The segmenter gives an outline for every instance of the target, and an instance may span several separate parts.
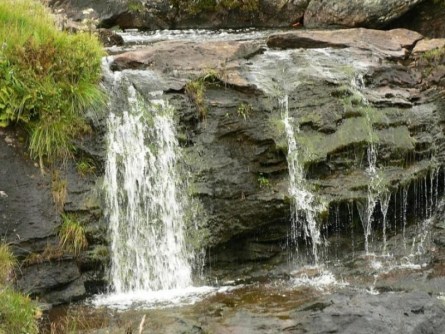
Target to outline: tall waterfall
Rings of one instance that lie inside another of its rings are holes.
[[[180,152],[174,126],[172,108],[161,101],[153,101],[147,104],[131,85],[128,89],[128,109],[120,115],[111,113],[108,119],[107,158],[105,177],[107,212],[111,237],[111,280],[115,292],[151,291],[184,288],[191,285],[191,256],[186,250],[184,217],[186,201],[182,182],[177,170],[177,163],[180,158]]]
[[[287,156],[289,173],[289,192],[292,202],[292,237],[295,241],[302,232],[304,238],[309,238],[312,246],[312,253],[314,257],[315,263],[318,263],[318,246],[321,242],[320,233],[317,223],[316,218],[319,207],[316,202],[313,194],[306,188],[305,173],[304,168],[300,161],[301,155],[297,146],[294,127],[292,123],[293,119],[289,117],[288,95],[284,95],[279,101],[287,139],[288,143],[288,152]]]

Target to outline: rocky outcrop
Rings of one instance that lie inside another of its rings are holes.
[[[346,206],[354,211],[355,226],[360,226],[358,207],[354,203],[366,201],[370,182],[368,149],[373,143],[376,148],[378,173],[384,190],[392,193],[390,205],[396,207],[391,214],[399,220],[402,190],[407,188],[410,204],[407,214],[424,216],[426,211],[417,199],[420,183],[436,184],[444,158],[444,143],[443,126],[445,118],[442,93],[418,66],[421,50],[413,59],[411,51],[423,37],[415,32],[399,29],[386,32],[362,29],[337,31],[297,31],[269,36],[267,46],[287,50],[271,50],[257,42],[160,42],[141,50],[116,56],[109,66],[121,72],[142,94],[151,89],[162,89],[170,103],[175,106],[180,119],[179,126],[185,153],[185,163],[192,176],[192,195],[201,203],[205,218],[205,229],[214,271],[218,262],[281,261],[282,245],[286,243],[290,227],[290,207],[288,169],[286,158],[288,154],[287,140],[282,121],[279,100],[288,95],[289,113],[299,131],[295,136],[308,182],[307,187],[325,204],[326,212],[320,212],[320,221],[326,221],[326,231],[333,222],[332,208],[338,205],[342,214],[348,215]],[[205,84],[204,103],[208,113],[203,117],[198,116],[197,107],[184,88],[191,80],[200,80]],[[206,83],[205,77],[209,71],[218,78]],[[144,72],[126,71],[133,68],[144,69]],[[428,193],[436,192],[428,186]],[[417,48],[427,49],[420,44]]]
[[[428,9],[432,6],[440,6],[429,0],[407,0],[373,1],[363,0],[343,1],[308,0],[286,1],[257,0],[241,1],[202,1],[180,0],[122,0],[101,1],[73,0],[46,0],[48,4],[58,11],[64,11],[67,17],[76,21],[89,20],[97,21],[100,27],[140,28],[144,30],[167,29],[200,28],[214,29],[219,28],[268,27],[298,27],[303,25],[303,17],[305,26],[311,28],[342,27],[352,27],[381,28],[386,27],[398,18],[406,16],[391,27],[395,28],[400,27],[414,28],[406,24],[414,18],[415,26],[423,32],[433,22],[434,29],[442,27],[440,11]],[[433,32],[426,36],[437,37]],[[423,8],[419,16],[417,8]],[[425,1],[425,7],[419,7]]]
[[[60,14],[65,14],[69,20],[91,22],[105,28],[117,26],[124,29],[129,28],[137,28],[145,30],[189,28],[210,28],[275,27],[305,26],[311,28],[342,27],[346,28],[361,27],[377,29],[382,28],[386,29],[403,28],[417,31],[423,35],[432,38],[445,37],[445,21],[443,5],[440,1],[430,0],[409,0],[369,1],[365,0],[343,1],[306,0],[288,1],[255,0],[240,2],[227,2],[226,6],[220,4],[182,0],[116,0],[108,1],[66,0],[41,0],[48,4]]]
[[[39,166],[27,158],[20,133],[10,129],[0,131],[0,158],[1,162],[0,175],[0,231],[3,241],[10,244],[20,263],[20,270],[16,270],[16,285],[22,291],[46,303],[59,304],[76,300],[103,287],[103,273],[104,265],[99,253],[95,250],[97,245],[105,242],[103,230],[100,224],[102,215],[95,187],[95,176],[80,176],[73,162],[67,163],[55,180],[52,173],[42,174]],[[63,209],[64,214],[72,214],[85,225],[90,246],[86,252],[76,257],[60,248],[58,235],[62,220],[54,199],[56,192],[65,190],[57,190],[54,182],[62,182],[66,187]],[[79,144],[79,153],[90,151]]]
[[[374,51],[385,57],[391,58],[402,58],[406,56],[415,43],[424,37],[418,33],[404,29],[398,29],[387,31],[364,29],[352,29],[344,30],[343,29],[330,31],[297,31],[274,34],[269,37],[267,43],[268,47],[285,49],[290,48],[321,48],[325,47],[344,48],[349,47],[367,49]]]
[[[311,0],[305,12],[304,21],[304,25],[309,28],[348,27],[382,28],[390,22],[399,17],[408,11],[414,6],[423,0],[400,0],[378,1],[361,0],[341,1]]]

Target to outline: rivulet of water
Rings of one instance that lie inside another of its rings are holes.
[[[321,243],[320,231],[316,220],[320,205],[316,203],[315,196],[306,188],[305,173],[302,163],[299,149],[295,137],[296,131],[292,123],[293,119],[289,117],[289,110],[288,95],[284,95],[279,101],[288,144],[288,152],[287,157],[289,173],[289,192],[292,202],[292,237],[295,241],[302,232],[304,238],[309,238],[312,246],[312,254],[316,263],[318,263],[318,247]]]

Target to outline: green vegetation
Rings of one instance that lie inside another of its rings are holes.
[[[38,332],[37,318],[40,317],[40,312],[33,302],[31,301],[29,297],[25,296],[18,292],[14,291],[8,287],[0,287],[0,334],[7,334],[11,333],[18,334],[37,334]]]
[[[219,83],[218,75],[216,71],[212,70],[208,70],[204,74],[189,82],[185,86],[185,91],[186,93],[196,106],[200,119],[203,120],[207,117],[208,110],[205,104],[204,98],[206,90],[208,85],[215,84]]]
[[[203,12],[210,12],[230,10],[237,10],[246,13],[251,13],[259,10],[260,6],[260,0],[171,0],[172,5],[176,8],[183,10],[191,14],[197,14]]]
[[[237,111],[238,116],[244,118],[242,119],[247,120],[247,118],[249,118],[253,110],[252,106],[249,104],[241,103],[238,108]]]
[[[76,169],[79,174],[84,177],[88,175],[94,174],[96,170],[96,168],[92,159],[88,158],[85,158],[78,161],[77,161],[76,165]]]
[[[259,184],[260,188],[269,188],[271,185],[269,179],[262,174],[261,173],[257,180]]]
[[[88,247],[88,243],[86,237],[84,227],[76,220],[74,216],[70,215],[62,215],[63,222],[59,232],[60,246],[63,250],[70,252],[77,256],[80,252]]]
[[[130,13],[137,14],[142,13],[144,10],[144,5],[141,1],[137,0],[130,0],[128,3],[128,10]]]
[[[67,192],[67,180],[62,178],[61,177],[59,171],[55,170],[52,174],[52,180],[51,189],[53,197],[53,199],[56,209],[58,212],[62,212],[66,200]]]
[[[0,243],[0,334],[7,334],[11,333],[18,334],[38,334],[38,328],[36,319],[40,316],[40,311],[29,298],[15,291],[9,286],[9,282],[16,264],[16,260],[7,244]]]
[[[28,130],[29,138],[29,154],[34,159],[38,159],[42,168],[45,159],[50,162],[70,156],[74,148],[73,140],[89,129],[84,118],[84,111],[88,108],[99,107],[104,101],[104,95],[98,85],[101,75],[101,58],[104,54],[103,48],[94,35],[83,33],[72,35],[57,30],[47,9],[37,0],[2,0],[0,4],[0,39],[3,43],[0,52],[0,126],[4,127],[12,124],[16,124]]]
[[[2,285],[6,283],[12,274],[14,269],[16,265],[16,260],[10,248],[7,244],[1,243],[0,244],[0,287],[1,289]]]

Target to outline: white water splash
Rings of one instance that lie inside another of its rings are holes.
[[[295,272],[291,272],[291,276],[297,276],[291,279],[292,285],[295,287],[306,286],[314,288],[317,290],[325,290],[330,287],[341,287],[348,286],[349,283],[342,281],[337,280],[333,273],[319,266],[314,266],[312,267],[304,267]]]
[[[111,240],[111,277],[113,289],[117,294],[128,293],[145,295],[140,291],[150,292],[154,291],[186,288],[192,285],[190,260],[193,256],[186,251],[184,219],[184,206],[186,201],[176,166],[180,154],[172,117],[173,110],[166,105],[157,105],[144,103],[143,99],[139,97],[131,85],[128,91],[128,101],[129,109],[120,116],[111,113],[108,120],[107,151],[107,159],[105,175],[107,214],[109,221]]]
[[[95,299],[90,302],[96,307],[100,307],[104,306],[119,310],[126,310],[130,308],[135,309],[153,309],[166,308],[175,306],[189,305],[198,302],[204,298],[220,292],[227,292],[229,288],[227,287],[216,288],[214,287],[205,286],[201,287],[191,287],[176,289],[153,291],[133,291],[133,292],[98,295]]]

